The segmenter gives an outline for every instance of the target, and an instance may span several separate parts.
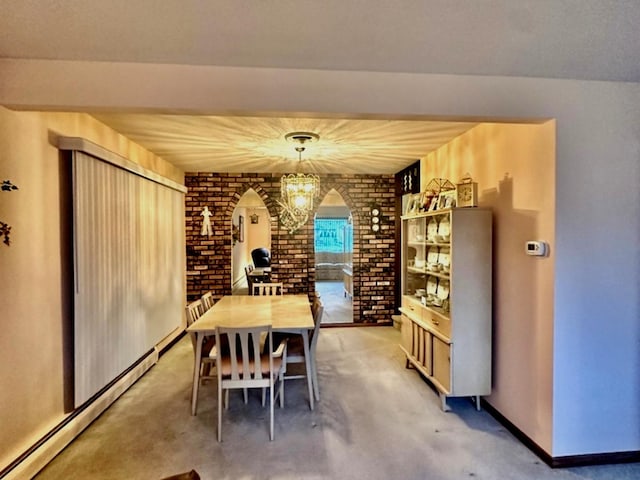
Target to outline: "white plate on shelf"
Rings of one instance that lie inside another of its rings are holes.
[[[427,263],[430,264],[436,264],[438,263],[439,251],[438,247],[430,247],[428,251],[427,258]]]
[[[436,236],[438,232],[438,223],[435,218],[431,218],[427,225],[427,241],[431,242],[435,242],[436,240]]]
[[[444,267],[448,268],[450,265],[450,249],[448,248],[440,248],[438,259],[438,263]]]
[[[449,282],[445,280],[441,280],[438,284],[436,295],[439,299],[444,300],[448,299],[449,297]]]
[[[448,242],[450,236],[450,222],[448,218],[444,218],[438,225],[437,235],[443,238],[446,238]]]
[[[429,278],[428,276],[427,284],[426,293],[432,295],[436,295],[438,286],[438,279],[435,277],[430,276]]]

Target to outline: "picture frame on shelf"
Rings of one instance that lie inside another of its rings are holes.
[[[406,204],[406,208],[404,212],[405,215],[412,215],[420,212],[420,209],[422,205],[422,194],[408,194],[408,196]]]
[[[433,196],[431,200],[431,202],[429,206],[428,211],[434,211],[438,210],[439,198],[439,196]]]
[[[412,207],[413,195],[411,194],[406,194],[402,196],[402,215],[408,215]]]
[[[438,210],[443,209],[453,208],[456,206],[456,202],[457,194],[455,189],[451,189],[453,190],[448,190],[441,192],[438,197],[438,207],[437,205]]]

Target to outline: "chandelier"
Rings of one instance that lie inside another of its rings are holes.
[[[310,213],[313,209],[314,205],[314,200],[318,197],[320,185],[320,181],[318,176],[313,174],[295,173],[283,175],[281,179],[281,197],[279,203],[281,208],[280,219],[282,226],[289,230],[289,233],[293,233],[307,223]],[[299,165],[302,161],[302,154],[305,150],[305,144],[317,141],[319,138],[318,134],[307,132],[293,132],[284,136],[286,140],[298,144],[294,149],[298,152],[299,160]]]

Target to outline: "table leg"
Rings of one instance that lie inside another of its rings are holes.
[[[193,378],[192,397],[191,414],[196,416],[197,403],[199,384],[199,376],[201,360],[202,350],[202,345],[204,337],[204,333],[200,332],[194,333],[196,340],[195,345],[196,347],[194,357],[194,367]]]
[[[308,386],[309,395],[310,409],[313,410],[314,406],[313,378],[313,371],[311,365],[308,330],[304,329],[301,332],[303,340],[305,362],[306,374]]]

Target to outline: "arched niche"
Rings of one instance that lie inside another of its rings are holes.
[[[231,284],[234,291],[244,287],[245,277],[244,267],[252,263],[251,250],[262,247],[271,249],[271,216],[265,203],[259,194],[251,187],[244,192],[235,205],[231,217],[232,246],[231,251]]]
[[[351,210],[342,196],[335,188],[329,188],[316,209],[313,228],[315,279],[315,290],[320,293],[324,306],[323,324],[331,323],[338,324],[353,323],[353,216]]]

